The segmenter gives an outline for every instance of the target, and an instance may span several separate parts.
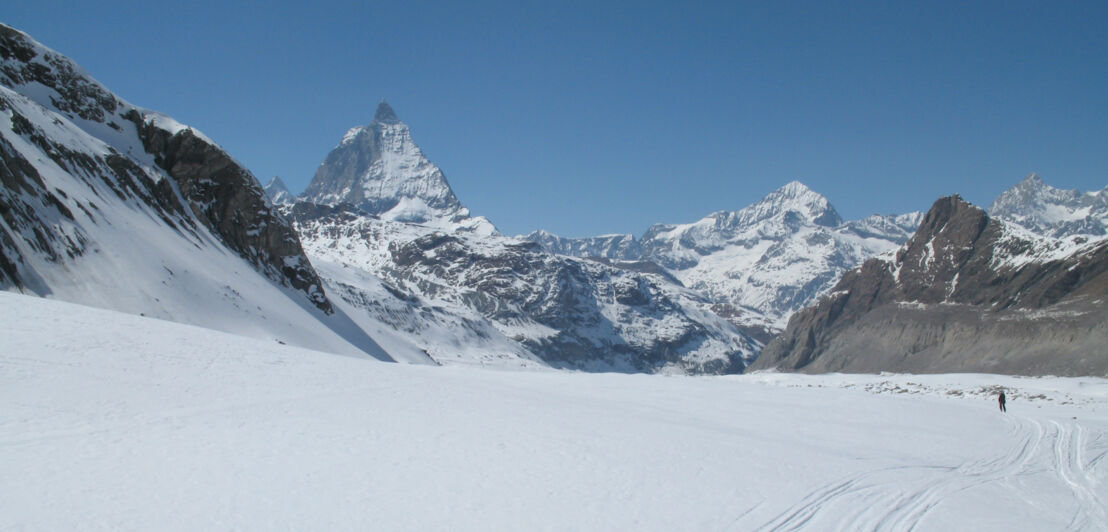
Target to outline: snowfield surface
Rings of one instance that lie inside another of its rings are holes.
[[[164,321],[0,292],[0,487],[0,529],[69,530],[311,529],[320,530],[1108,530],[1108,380],[955,375],[810,376],[762,374],[713,378],[502,370],[396,364],[316,352]],[[1009,413],[998,412],[994,393],[998,386],[1009,391]]]

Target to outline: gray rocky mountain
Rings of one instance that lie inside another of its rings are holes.
[[[793,316],[786,331],[768,345],[751,368],[809,372],[933,372],[974,371],[1016,374],[1107,375],[1108,367],[1108,240],[1083,237],[1045,238],[993,217],[955,196],[939,199],[925,216],[918,231],[896,254],[875,258],[844,275],[826,298]]]
[[[1018,224],[1038,234],[1059,238],[1073,235],[1108,236],[1108,186],[1100,191],[1084,192],[1076,190],[1060,190],[1045,183],[1038,175],[1033,173],[1018,184],[1000,195],[988,210],[991,216]]]
[[[862,220],[844,221],[824,197],[798,182],[792,182],[766,196],[762,200],[739,211],[720,211],[691,224],[653,226],[639,239],[627,234],[577,239],[563,238],[541,231],[525,236],[551,252],[580,257],[596,257],[629,261],[648,261],[658,264],[686,286],[703,292],[713,301],[717,312],[726,316],[753,336],[766,340],[782,330],[792,313],[815,302],[830,289],[843,273],[873,256],[893,249],[907,240],[919,222],[920,213],[895,216],[872,216]]]

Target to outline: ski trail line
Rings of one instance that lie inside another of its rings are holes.
[[[1012,442],[999,453],[969,460],[957,466],[939,465],[905,466],[879,469],[847,475],[814,489],[796,503],[754,529],[761,531],[790,531],[807,529],[895,531],[916,530],[931,511],[961,492],[996,483],[1004,483],[1007,488],[1025,492],[1029,490],[1017,477],[1049,475],[1072,493],[1072,511],[1066,530],[1108,530],[1108,517],[1103,498],[1097,493],[1098,479],[1095,469],[1108,454],[1102,433],[1096,431],[1091,444],[1087,429],[1075,422],[1064,424],[1054,420],[1041,422],[1028,416],[1013,415],[1008,418],[1010,426],[1007,432]],[[1035,493],[1027,493],[1028,500],[1034,500]],[[745,515],[733,524],[741,524]]]

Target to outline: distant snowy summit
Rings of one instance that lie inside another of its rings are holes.
[[[772,192],[761,200],[738,211],[719,211],[690,224],[657,224],[649,228],[640,239],[627,234],[575,239],[561,238],[547,232],[535,232],[525,237],[553,252],[575,256],[653,262],[664,268],[688,287],[701,291],[718,304],[715,309],[752,334],[767,339],[784,328],[791,313],[815,302],[830,289],[842,274],[867,259],[895,248],[906,241],[915,230],[922,214],[878,215],[855,221],[844,221],[826,198],[798,181],[793,181]]]
[[[274,176],[268,184],[264,186],[264,190],[267,196],[273,204],[278,205],[294,204],[296,198],[290,193],[286,185],[279,177]]]
[[[993,203],[989,210],[989,215],[1020,225],[1037,234],[1059,238],[1076,235],[1086,235],[1099,237],[1108,236],[1108,186],[1099,191],[1087,192],[1057,189],[1047,184],[1036,174],[1032,173],[1020,183],[1001,194]]]
[[[349,130],[338,145],[328,154],[300,199],[312,203],[331,206],[348,203],[365,212],[385,220],[419,224],[454,225],[451,229],[467,229],[484,233],[496,233],[490,221],[482,217],[473,218],[455,195],[442,171],[427,158],[411,136],[409,126],[400,120],[390,105],[383,100],[376,109],[374,120],[367,126],[358,126]]]

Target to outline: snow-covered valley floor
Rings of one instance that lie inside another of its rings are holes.
[[[0,292],[0,529],[210,530],[215,529],[408,530],[1108,530],[1108,379],[1017,378],[988,375],[807,376],[768,374],[704,378],[412,366],[320,353],[183,325]],[[1002,385],[1010,396],[1008,414],[998,412],[994,390]]]

